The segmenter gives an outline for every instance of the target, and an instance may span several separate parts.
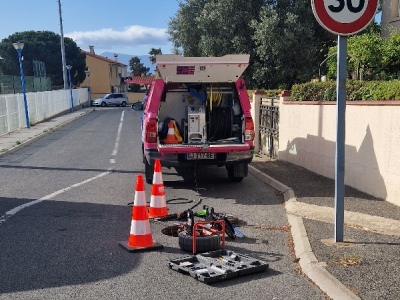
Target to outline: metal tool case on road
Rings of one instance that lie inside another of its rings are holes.
[[[191,276],[196,279],[205,283],[209,284],[236,277],[261,272],[267,270],[269,266],[266,262],[244,255],[228,250],[219,250],[185,257],[169,261],[169,267],[172,269]]]
[[[152,82],[149,92],[149,96],[145,104],[142,121],[142,147],[146,181],[151,184],[154,161],[159,158],[163,167],[175,167],[199,165],[206,164],[210,165],[223,166],[227,169],[228,177],[231,181],[238,182],[248,175],[248,164],[252,161],[254,149],[253,143],[254,135],[254,125],[250,112],[250,103],[244,80],[240,77],[247,67],[249,60],[249,55],[242,54],[238,55],[228,55],[221,57],[185,57],[177,55],[160,55],[156,56],[158,74],[159,78]]]

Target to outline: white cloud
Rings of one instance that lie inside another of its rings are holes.
[[[90,44],[100,49],[120,49],[145,46],[157,48],[169,44],[168,37],[169,37],[165,29],[146,27],[135,25],[124,28],[121,32],[110,28],[106,28],[95,31],[77,31],[65,34],[65,36],[73,39],[81,49],[87,49]]]

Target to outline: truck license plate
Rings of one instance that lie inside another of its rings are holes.
[[[187,158],[188,160],[205,159],[215,159],[215,153],[189,153],[187,154]]]

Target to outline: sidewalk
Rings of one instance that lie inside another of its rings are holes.
[[[256,156],[248,169],[263,182],[271,186],[283,194],[289,223],[291,227],[295,253],[303,272],[332,299],[400,299],[400,207],[396,206],[363,193],[349,187],[345,189],[345,214],[344,243],[334,243],[334,181],[311,172],[301,167],[281,161],[270,161],[264,157]],[[25,128],[0,137],[0,155],[16,151],[49,133],[55,129],[93,111],[93,108],[85,108],[52,119],[29,128]]]
[[[335,232],[334,217],[334,180],[318,175],[298,166],[282,161],[268,161],[267,157],[256,157],[251,164],[250,171],[260,179],[282,193],[284,197],[287,214],[294,242],[295,253],[303,272],[330,297],[334,299],[400,299],[400,207],[378,199],[346,186],[345,193],[344,242],[336,243],[334,237]]]

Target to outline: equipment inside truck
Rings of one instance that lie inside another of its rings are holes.
[[[243,120],[241,108],[234,87],[232,83],[224,84],[185,84],[179,87],[171,90],[167,90],[165,99],[160,104],[159,117],[160,143],[164,143],[163,140],[168,130],[168,124],[165,120],[173,119],[178,122],[180,134],[183,139],[182,143],[192,144],[209,142],[222,143],[227,143],[242,142],[242,133]]]

